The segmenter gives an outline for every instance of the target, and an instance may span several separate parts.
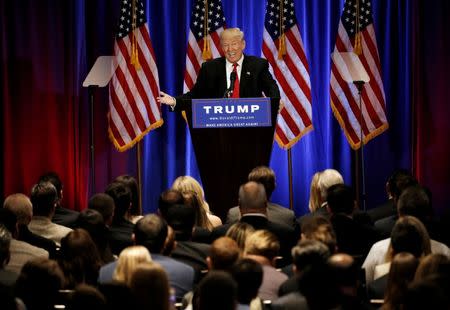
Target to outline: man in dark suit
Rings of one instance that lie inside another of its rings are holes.
[[[76,223],[80,212],[62,207],[61,203],[63,198],[63,184],[60,178],[57,173],[53,172],[49,172],[39,177],[38,183],[44,182],[48,182],[52,183],[55,187],[57,191],[57,197],[58,197],[54,214],[52,220],[54,223],[68,227],[72,229],[76,227]]]
[[[248,172],[256,166],[269,164],[272,143],[267,143],[273,136],[273,126],[271,127],[247,128],[211,128],[207,130],[191,128],[191,134],[207,200],[215,214],[219,216],[224,220],[229,209],[237,204],[235,193],[241,184],[246,181]],[[217,58],[203,63],[200,69],[195,84],[189,92],[176,98],[161,92],[161,96],[157,98],[158,102],[168,105],[175,111],[186,111],[189,118],[192,99],[220,98],[229,97],[235,98],[266,97],[272,98],[272,107],[278,105],[280,94],[278,87],[269,70],[269,65],[266,59],[243,54],[246,44],[242,32],[237,28],[230,28],[222,31],[220,42],[224,57]]]
[[[295,215],[293,211],[274,203],[270,202],[271,196],[276,186],[276,180],[274,171],[270,168],[265,166],[260,166],[253,169],[248,176],[248,181],[254,181],[263,184],[266,192],[268,202],[267,205],[267,215],[270,221],[286,225],[291,225],[295,229],[299,229],[296,220]],[[228,211],[226,223],[233,223],[238,222],[241,216],[240,211],[238,206],[232,208]]]
[[[273,233],[278,239],[280,243],[280,255],[282,255],[283,259],[279,264],[283,266],[290,262],[291,258],[290,250],[295,244],[299,237],[291,226],[274,222],[267,218],[267,200],[264,187],[262,184],[250,181],[240,187],[239,194],[239,208],[242,216],[239,222],[244,222],[253,226],[256,230],[265,229]],[[212,238],[215,239],[226,234],[227,231],[232,224],[226,224],[215,228],[212,232]]]
[[[169,105],[176,110],[184,110],[191,99],[206,98],[220,98],[225,96],[227,89],[232,89],[230,96],[237,96],[236,92],[233,94],[234,85],[230,85],[230,76],[236,66],[237,77],[236,80],[239,86],[239,97],[260,97],[264,95],[271,98],[280,98],[280,93],[277,84],[270,73],[267,60],[258,57],[245,55],[243,53],[246,45],[243,32],[236,28],[228,28],[221,33],[221,47],[225,56],[203,63],[198,75],[197,80],[191,91],[181,96],[175,98],[162,92],[158,100],[161,103]]]

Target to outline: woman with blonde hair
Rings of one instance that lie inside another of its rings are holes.
[[[120,254],[118,259],[116,268],[113,275],[113,280],[123,283],[130,286],[131,275],[140,263],[152,262],[151,256],[148,250],[143,246],[131,246],[124,249]]]
[[[327,169],[323,171],[314,174],[311,183],[310,192],[309,209],[311,213],[315,212],[321,208],[326,203],[327,197],[327,192],[328,188],[336,184],[345,184],[342,176],[337,170],[333,169]]]
[[[207,216],[213,227],[216,227],[222,225],[222,222],[220,218],[212,214],[209,207],[208,203],[204,199],[204,193],[203,189],[197,180],[196,180],[190,176],[181,176],[176,179],[172,185],[172,189],[179,190],[182,194],[190,192],[194,192],[199,202],[201,207],[206,211]]]
[[[244,251],[245,247],[245,243],[248,236],[252,234],[255,230],[250,224],[243,222],[238,222],[232,225],[231,225],[227,231],[225,236],[235,240],[242,252]]]

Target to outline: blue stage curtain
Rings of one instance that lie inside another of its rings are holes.
[[[320,169],[335,168],[342,173],[346,183],[353,185],[352,171],[353,153],[331,111],[329,101],[330,55],[334,47],[339,20],[344,1],[312,0],[295,0],[296,12],[311,71],[313,118],[314,130],[303,138],[292,148],[294,207],[297,216],[307,212],[311,176]],[[392,170],[399,167],[411,168],[410,109],[410,29],[411,9],[407,1],[379,1],[373,0],[374,21],[382,67],[390,129],[370,142],[365,148],[365,163],[366,187],[368,208],[385,200],[384,183]],[[143,197],[145,210],[152,211],[156,209],[158,193],[169,187],[177,176],[187,174],[199,178],[189,134],[184,122],[178,114],[172,113],[163,107],[166,122],[164,127],[148,135],[144,141]],[[192,1],[167,0],[163,1],[147,1],[150,29],[159,67],[161,90],[177,95],[182,93],[184,65]],[[222,0],[227,27],[239,27],[244,31],[247,44],[245,53],[260,56],[264,23],[265,1],[257,0]],[[277,177],[277,187],[271,199],[285,206],[289,206],[287,154],[275,142],[270,166],[275,170]]]

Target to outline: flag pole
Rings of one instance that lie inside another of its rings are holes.
[[[292,210],[293,210],[293,186],[292,167],[292,156],[291,149],[290,147],[287,151],[288,159],[288,173],[289,191],[289,209]]]
[[[142,184],[141,165],[141,144],[140,140],[137,144],[136,156],[137,158],[137,172],[138,182],[139,202],[139,214],[142,215]]]

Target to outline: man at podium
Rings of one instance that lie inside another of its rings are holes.
[[[178,97],[174,97],[163,92],[157,99],[161,104],[169,105],[172,111],[186,111],[192,139],[206,198],[212,210],[224,220],[229,208],[236,206],[239,186],[246,182],[246,176],[254,167],[269,164],[280,94],[278,87],[269,70],[269,65],[266,59],[243,54],[246,45],[243,32],[238,28],[228,28],[221,33],[220,42],[224,56],[203,63],[201,67],[195,84],[190,91]],[[254,97],[271,97],[272,121],[272,127],[244,128],[223,128],[203,129],[193,128],[190,120],[192,99],[229,98],[251,98]]]
[[[197,80],[191,91],[181,96],[175,98],[163,92],[158,98],[158,102],[171,106],[173,109],[178,111],[186,109],[186,104],[190,105],[191,99],[234,97],[234,98],[261,97],[280,98],[280,93],[276,82],[269,71],[269,66],[267,60],[259,57],[244,55],[245,43],[243,32],[238,28],[230,28],[224,30],[221,34],[221,47],[225,56],[208,61],[203,63],[198,75]],[[230,85],[232,81],[234,85]]]

